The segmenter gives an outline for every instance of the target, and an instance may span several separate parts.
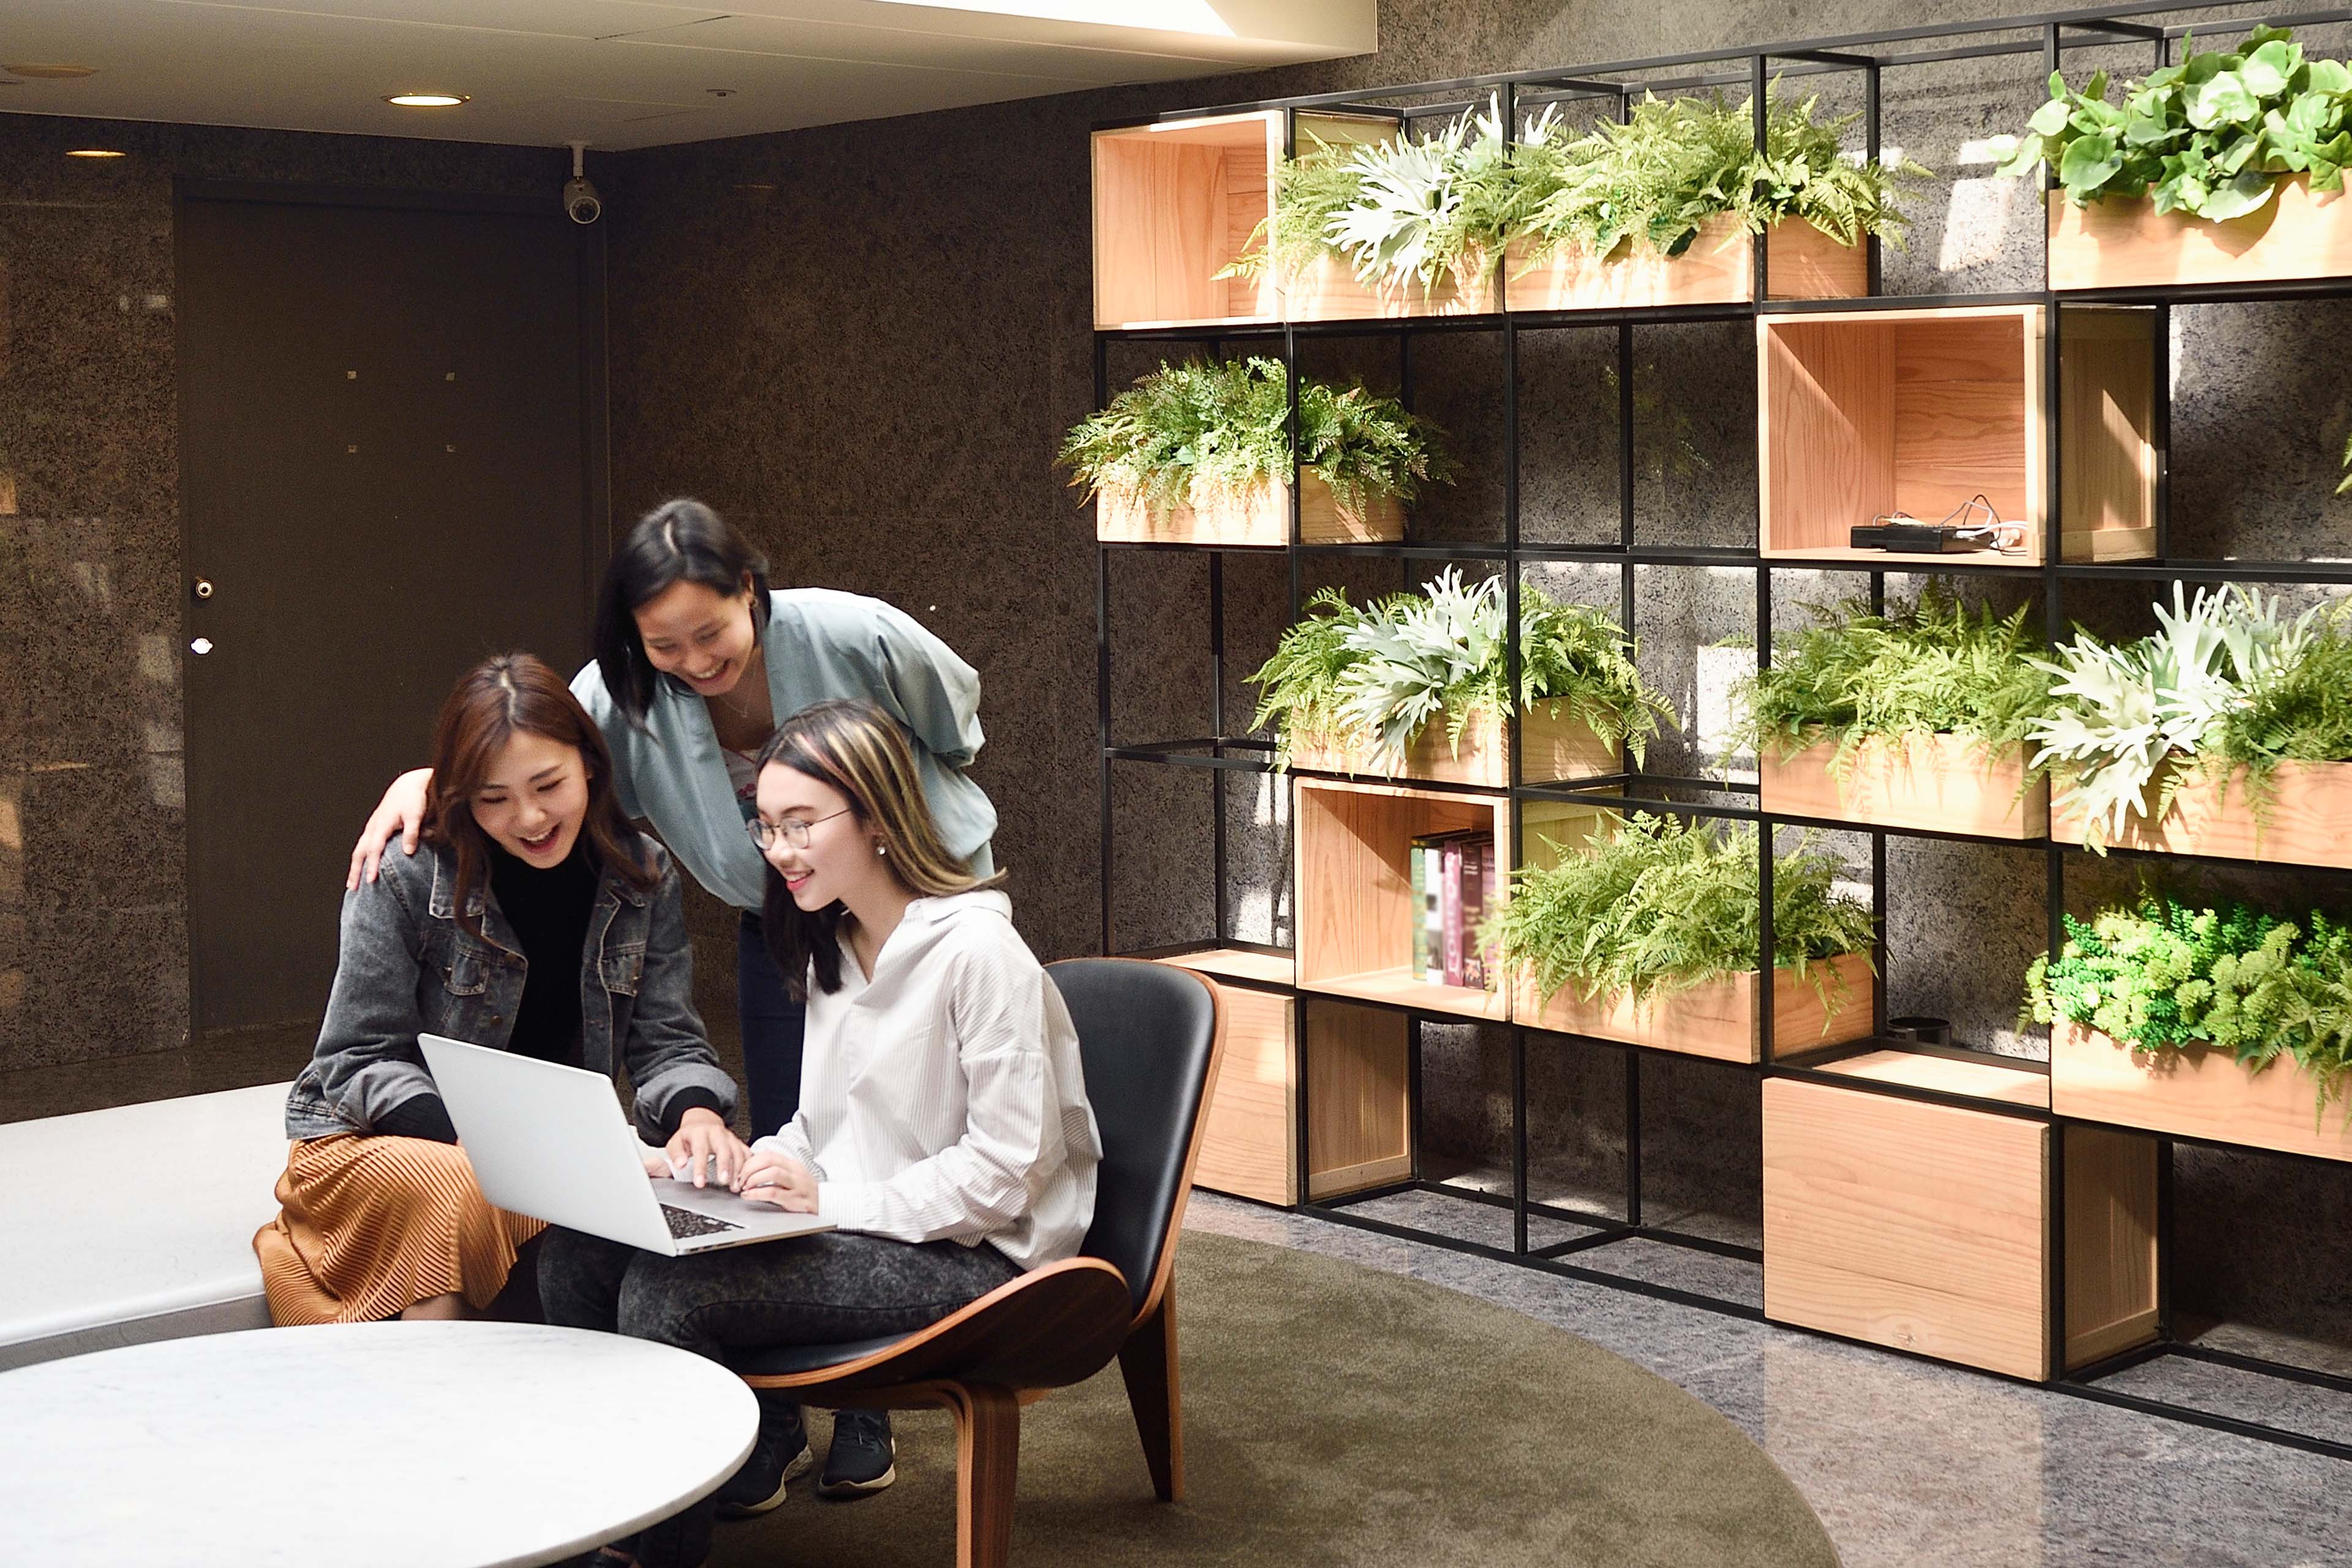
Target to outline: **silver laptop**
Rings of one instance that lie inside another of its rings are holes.
[[[652,1251],[676,1256],[831,1230],[831,1223],[741,1198],[718,1184],[698,1189],[688,1181],[648,1177],[639,1154],[646,1147],[623,1112],[611,1080],[596,1073],[425,1033],[419,1045],[483,1193],[498,1207]]]

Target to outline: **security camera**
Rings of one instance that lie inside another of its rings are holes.
[[[601,196],[592,183],[585,177],[583,164],[585,142],[572,142],[573,162],[572,178],[565,183],[562,191],[563,210],[573,223],[583,226],[594,224],[601,216],[603,208]]]

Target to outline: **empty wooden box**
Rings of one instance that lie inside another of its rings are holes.
[[[2048,494],[2042,306],[2016,305],[1759,316],[1757,323],[1761,497],[1759,549],[1764,555],[1911,563],[2041,564]],[[2064,423],[2063,558],[2086,562],[2152,556],[2155,495],[2153,311],[2074,308],[2063,316],[2061,417]],[[2003,521],[2024,524],[2024,548],[2019,553],[1916,554],[1853,548],[1850,530],[1897,511],[1931,525],[1982,493]]]
[[[1318,1001],[1307,1007],[1308,1173],[1303,1195],[1318,1201],[1412,1175],[1409,1110],[1410,1037],[1404,1015]],[[1226,1026],[1225,1057],[1212,1101],[1193,1181],[1201,1187],[1288,1207],[1302,1201],[1296,1130],[1299,1112],[1292,998],[1285,994],[1228,984],[1219,985]],[[1207,952],[1162,960],[1214,976],[1240,972],[1288,979],[1289,960],[1255,953]]]
[[[1451,284],[1442,281],[1429,293],[1416,287],[1368,290],[1343,260],[1329,256],[1289,277],[1266,267],[1249,276],[1216,276],[1249,250],[1253,237],[1271,216],[1281,173],[1285,130],[1281,110],[1168,121],[1097,132],[1092,139],[1095,326],[1101,330],[1269,321],[1285,318],[1314,320],[1426,314],[1492,308],[1490,302],[1455,300]],[[1378,117],[1302,111],[1297,118],[1298,152],[1312,155],[1318,142],[1339,149],[1401,134],[1395,121]]]
[[[2036,1381],[2105,1358],[2152,1338],[2156,1328],[2157,1152],[2154,1139],[2105,1129],[2071,1126],[2064,1131],[2064,1256],[2053,1255],[2053,1125],[2045,1121],[1780,1076],[1763,1084],[1764,1295],[1768,1318]],[[2065,1269],[2063,1352],[2053,1358],[2051,1271]],[[2017,1090],[2046,1093],[2038,1073],[1988,1067],[1981,1076],[2017,1079]],[[1900,1060],[1865,1076],[1912,1082]],[[1913,1057],[1932,1076],[1960,1065]],[[1996,1084],[1994,1097],[2017,1099]]]

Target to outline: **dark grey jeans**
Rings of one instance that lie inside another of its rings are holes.
[[[1018,1276],[1020,1268],[992,1247],[941,1242],[917,1244],[837,1231],[675,1258],[555,1226],[543,1234],[539,1262],[540,1292],[549,1324],[623,1333],[676,1346],[726,1363],[731,1351],[782,1344],[824,1344],[907,1333],[929,1325]],[[671,1521],[643,1532],[635,1550],[646,1568],[695,1568],[707,1555],[715,1502],[706,1500]]]

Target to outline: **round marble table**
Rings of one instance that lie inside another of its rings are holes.
[[[341,1568],[474,1568],[548,1563],[625,1534],[715,1490],[750,1452],[758,1423],[750,1389],[719,1364],[675,1349],[600,1332],[490,1322],[394,1322],[251,1331],[140,1344],[0,1373],[0,1510],[11,1560],[45,1564],[171,1563],[184,1568],[335,1564]]]

